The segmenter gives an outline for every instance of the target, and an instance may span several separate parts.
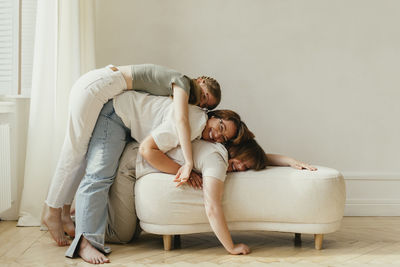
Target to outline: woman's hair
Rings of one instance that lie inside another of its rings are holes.
[[[210,110],[214,109],[220,102],[221,100],[221,91],[219,83],[213,78],[206,76],[202,76],[195,79],[190,79],[190,90],[189,103],[192,104],[196,105],[200,101],[201,89],[200,85],[198,84],[197,79],[203,79],[210,94],[215,97],[216,101],[216,104],[207,108]]]
[[[265,169],[267,165],[268,160],[266,154],[260,145],[256,141],[255,139],[251,139],[238,145],[233,145],[228,147],[229,155],[230,158],[234,158],[238,159],[242,161],[250,161],[251,163],[250,169],[259,170]]]
[[[208,118],[214,117],[219,118],[225,120],[232,121],[235,125],[237,129],[236,134],[232,140],[229,140],[227,145],[234,144],[232,145],[237,145],[240,143],[245,142],[255,137],[253,133],[247,128],[246,124],[242,121],[241,120],[240,116],[235,112],[230,110],[217,110],[213,111],[207,112]]]

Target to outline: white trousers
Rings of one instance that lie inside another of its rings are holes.
[[[68,125],[66,134],[60,156],[53,179],[51,183],[46,201],[47,205],[54,208],[59,208],[67,204],[71,204],[77,189],[84,174],[86,165],[85,157],[93,130],[103,105],[127,88],[125,80],[122,74],[119,70],[113,72],[111,65],[104,68],[91,71],[80,77],[72,87],[70,95]]]

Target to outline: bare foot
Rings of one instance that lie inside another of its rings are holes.
[[[75,226],[71,218],[70,213],[70,205],[64,205],[61,215],[61,219],[63,227],[64,232],[65,232],[72,238],[76,237],[75,236]]]
[[[43,217],[43,223],[47,226],[50,233],[52,237],[56,242],[59,246],[65,246],[69,245],[69,241],[65,238],[61,217],[61,208],[54,208],[48,207],[45,212],[45,213]]]
[[[91,245],[89,241],[83,236],[82,235],[79,247],[78,255],[85,261],[89,263],[95,264],[99,264],[108,263],[110,262],[108,258]]]
[[[70,213],[71,217],[73,215],[75,215],[75,202],[74,200],[70,207]]]

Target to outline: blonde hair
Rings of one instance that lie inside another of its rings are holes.
[[[221,89],[219,83],[214,78],[206,76],[202,76],[197,78],[203,79],[207,87],[210,94],[215,97],[216,101],[216,104],[213,106],[208,108],[211,110],[215,108],[220,103],[221,99]]]

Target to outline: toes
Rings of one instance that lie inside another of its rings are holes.
[[[69,245],[69,241],[66,239],[64,238],[66,237],[63,237],[59,238],[54,238],[58,245],[59,246],[65,246]]]
[[[105,263],[109,263],[110,261],[107,257],[103,256],[103,262]]]

